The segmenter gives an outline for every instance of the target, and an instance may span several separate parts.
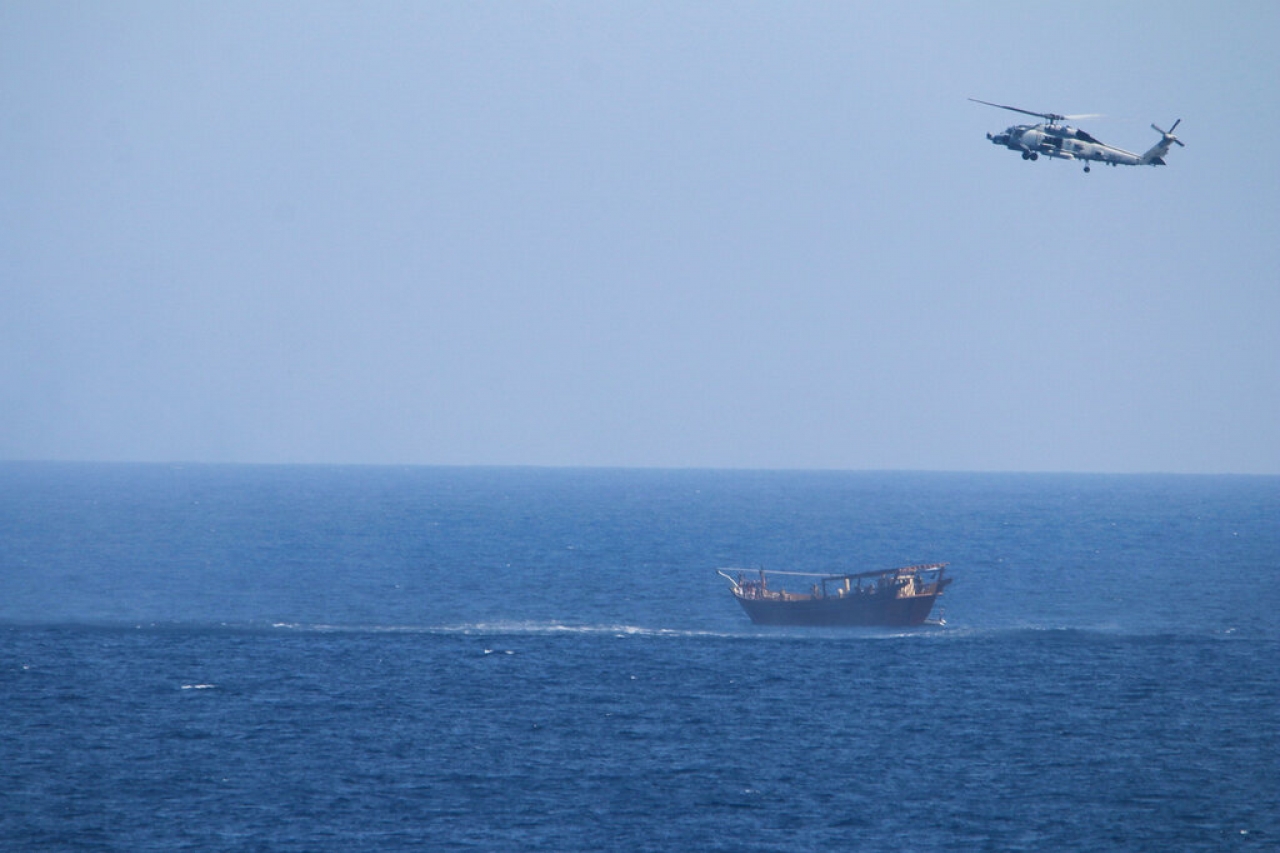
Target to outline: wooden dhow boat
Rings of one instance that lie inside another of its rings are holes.
[[[946,562],[882,570],[843,574],[751,570],[759,579],[747,579],[744,569],[719,569],[718,573],[729,581],[733,595],[753,622],[762,625],[811,626],[869,626],[910,627],[927,623],[935,603],[952,579],[945,576]],[[810,587],[807,593],[769,587],[769,579],[779,577],[805,578]]]

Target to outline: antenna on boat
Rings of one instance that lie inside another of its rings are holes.
[[[717,573],[729,581],[733,585],[734,590],[738,590],[740,588],[737,580],[728,574],[723,570],[717,568]]]

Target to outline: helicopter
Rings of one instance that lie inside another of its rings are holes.
[[[1032,125],[1015,125],[998,134],[987,133],[987,138],[993,143],[1020,152],[1023,159],[1033,161],[1043,154],[1047,157],[1084,161],[1084,172],[1090,172],[1090,160],[1113,165],[1163,165],[1172,144],[1186,146],[1172,134],[1182,119],[1176,120],[1167,132],[1152,124],[1152,128],[1161,134],[1161,140],[1146,152],[1140,155],[1103,143],[1085,131],[1059,123],[1065,120],[1077,120],[1096,116],[1068,116],[1052,113],[1045,113],[969,98],[974,102],[1045,119],[1044,123]]]

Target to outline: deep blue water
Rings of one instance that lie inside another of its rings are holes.
[[[1280,842],[1280,478],[667,471],[0,464],[0,849],[113,850],[1276,850]],[[948,560],[955,581],[942,601],[946,626],[905,631],[754,628],[713,570],[726,565],[805,570],[862,569]]]

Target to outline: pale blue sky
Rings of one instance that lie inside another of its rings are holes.
[[[1280,52],[1280,4],[1258,3],[936,3],[0,3],[0,459],[1280,473]],[[1082,168],[1062,161],[1027,163],[984,139],[1021,117],[967,101],[971,97],[1062,113],[1105,113],[1080,125],[1107,142],[1142,152],[1178,117],[1181,140],[1165,168]]]

